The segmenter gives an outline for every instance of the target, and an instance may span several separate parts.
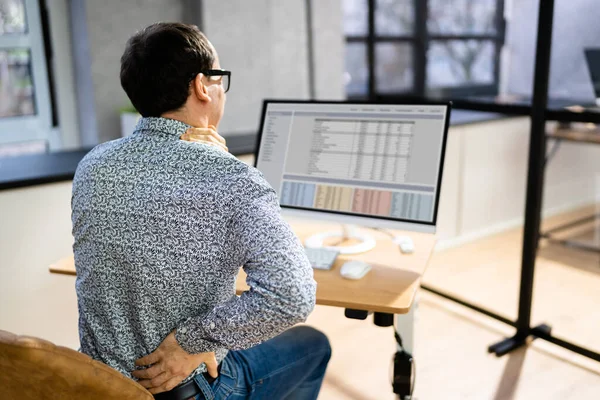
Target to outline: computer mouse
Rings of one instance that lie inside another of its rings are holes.
[[[406,236],[398,236],[394,237],[393,242],[398,245],[400,249],[403,254],[410,254],[414,252],[414,243],[410,237]]]
[[[362,278],[371,270],[371,265],[365,262],[361,261],[348,261],[342,265],[341,270],[340,268],[340,273],[343,278],[357,280]]]

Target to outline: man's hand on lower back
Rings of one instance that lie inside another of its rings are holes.
[[[206,353],[190,354],[185,351],[178,343],[175,338],[175,333],[173,330],[164,340],[154,352],[135,361],[135,365],[141,367],[146,367],[146,369],[138,370],[132,372],[133,376],[139,379],[139,383],[150,391],[150,393],[155,394],[171,390],[179,384],[193,372],[200,364],[205,363],[209,374],[215,378],[218,376],[217,368],[218,366],[214,352]]]

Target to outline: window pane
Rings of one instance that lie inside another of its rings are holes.
[[[375,31],[376,35],[409,35],[413,33],[414,29],[414,0],[377,0],[375,7]]]
[[[34,141],[0,144],[0,158],[12,157],[25,155],[38,154],[42,154],[47,152],[47,142],[44,140],[34,140]]]
[[[496,13],[497,0],[430,0],[428,10],[428,28],[430,33],[447,34],[491,34],[496,33],[495,15]]]
[[[366,36],[368,33],[368,8],[366,0],[343,0],[342,7],[343,5],[344,33],[347,35],[359,35]]]
[[[26,29],[25,16],[25,10],[23,0],[0,0],[0,35],[4,34],[19,33],[24,33]]]
[[[345,83],[347,95],[367,95],[368,91],[368,84],[367,49],[365,43],[346,43],[345,66]]]
[[[376,76],[376,89],[378,93],[396,93],[409,91],[413,89],[413,52],[412,45],[407,43],[377,43],[375,48]]]
[[[0,50],[0,118],[5,117],[31,115],[35,114],[33,92],[33,85],[31,76],[30,55],[28,50],[24,49],[13,49],[9,50]]]
[[[477,84],[492,84],[494,80],[494,43],[490,41],[466,40],[468,41],[451,40],[447,41],[432,41],[428,53],[427,78],[427,88],[452,87]]]

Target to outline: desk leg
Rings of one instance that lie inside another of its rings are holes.
[[[414,329],[419,297],[415,297],[414,301],[409,313],[401,315],[396,315],[394,328],[397,335],[396,339],[397,343],[397,351],[394,357],[393,384],[393,392],[398,395],[400,399],[405,400],[411,399],[411,395],[414,389],[415,380],[414,347]]]
[[[399,345],[397,346],[399,351],[403,349],[414,356],[415,355],[414,348],[414,328],[415,324],[419,298],[417,293],[410,311],[406,314],[396,315],[394,328],[402,340],[403,345],[401,349]]]

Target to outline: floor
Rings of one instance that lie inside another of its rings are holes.
[[[538,254],[535,275],[532,314],[532,323],[550,322],[553,328],[553,334],[563,337],[600,352],[600,336],[595,328],[600,328],[600,254],[554,245],[542,240]],[[519,292],[522,238],[522,230],[516,229],[449,250],[435,254],[425,275],[424,283],[452,293],[515,320],[517,315]],[[600,245],[600,219],[596,221],[561,233],[563,237],[575,238]],[[542,229],[548,229],[598,211],[591,206],[574,212],[545,220]]]
[[[535,341],[529,346],[500,359],[487,353],[487,346],[511,335],[513,330],[505,325],[435,295],[422,291],[417,315],[416,340],[417,383],[414,397],[419,400],[440,399],[557,399],[600,399],[600,364],[540,340]],[[542,243],[537,264],[532,322],[549,322],[553,327],[553,334],[600,352],[600,255]],[[329,335],[334,351],[319,400],[367,399],[380,400],[395,398],[391,392],[390,378],[391,358],[395,350],[391,328],[378,328],[371,322],[345,319],[341,310],[319,306],[308,322],[321,328]],[[522,231],[514,230],[435,254],[425,277],[425,282],[442,290],[455,293],[468,300],[512,318],[516,317]],[[598,225],[589,224],[566,234],[590,241],[598,241]],[[591,209],[582,210],[545,221],[546,227],[589,213]]]

